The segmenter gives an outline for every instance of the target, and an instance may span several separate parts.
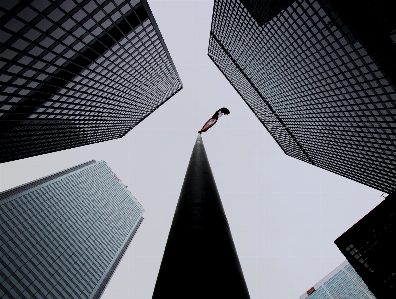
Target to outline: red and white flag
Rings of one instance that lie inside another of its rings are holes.
[[[209,119],[198,133],[206,132],[207,130],[213,126],[222,115],[226,115],[230,114],[230,111],[226,108],[222,108],[216,111],[214,115]]]

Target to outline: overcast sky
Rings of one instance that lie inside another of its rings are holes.
[[[102,297],[104,299],[151,298],[176,205],[188,163],[198,131],[218,108],[227,107],[231,113],[222,117],[214,127],[202,135],[206,150],[228,220],[251,298],[269,298],[274,299],[297,298],[346,259],[332,242],[340,235],[372,209],[382,200],[381,192],[290,157],[286,156],[241,98],[207,56],[207,52],[213,4],[211,0],[187,0],[181,1],[149,0],[149,4],[181,78],[184,88],[123,138],[2,164],[0,166],[2,191],[93,159],[106,161],[146,210],[142,224]]]

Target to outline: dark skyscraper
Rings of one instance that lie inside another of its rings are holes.
[[[344,6],[341,0],[310,0],[294,1],[282,0],[266,1],[244,0],[215,0],[209,46],[208,55],[236,90],[284,151],[288,155],[385,192],[390,193],[396,189],[396,75],[396,19],[391,12],[391,1],[353,1]]]
[[[395,236],[396,234],[396,194],[391,194],[376,207],[355,224],[343,234],[335,240],[335,243],[359,275],[378,299],[383,299],[396,298],[396,259],[394,255],[396,248]]]
[[[225,214],[221,201],[200,135],[198,135],[190,160],[173,220],[156,283],[153,298],[158,299],[172,298],[176,299],[221,298],[250,298]]]
[[[0,103],[1,144],[0,149],[0,163],[65,149],[122,137],[182,88],[182,84],[150,9],[146,0],[121,1],[117,0],[89,0],[81,1],[71,0],[49,1],[45,0],[25,1],[11,1],[0,2],[0,66],[1,70]]]
[[[91,161],[63,171],[0,193],[0,299],[22,298],[57,298],[96,299],[100,297],[139,227],[143,219],[144,209],[107,165],[104,161]]]

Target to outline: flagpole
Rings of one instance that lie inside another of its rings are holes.
[[[192,299],[232,298],[245,299],[250,298],[226,217],[205,150],[202,140],[201,134],[198,134],[185,177],[171,227],[152,298]]]

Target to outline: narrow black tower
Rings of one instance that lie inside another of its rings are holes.
[[[165,298],[175,299],[184,298],[250,298],[225,214],[204,147],[201,136],[198,135],[190,160],[173,220],[153,295],[154,299]]]

